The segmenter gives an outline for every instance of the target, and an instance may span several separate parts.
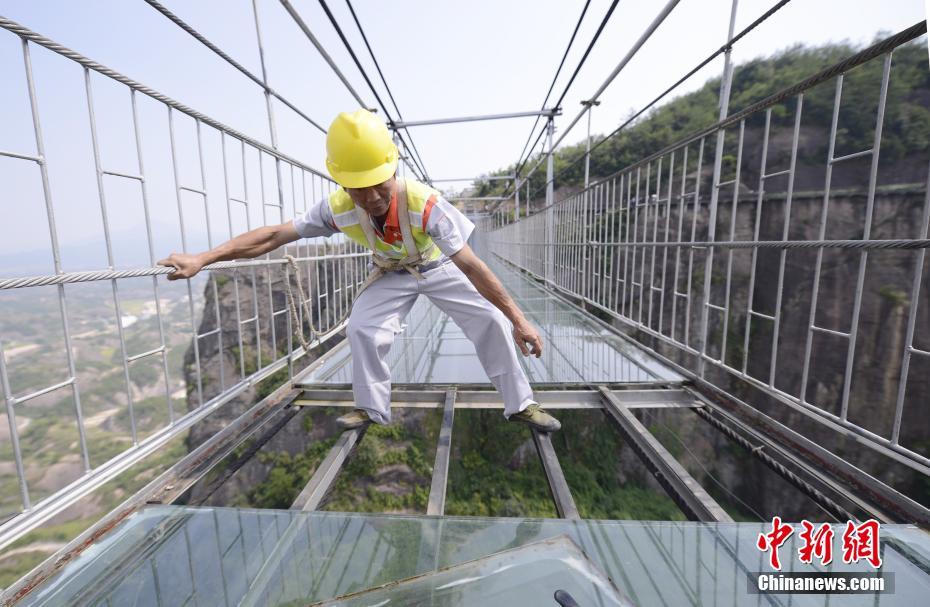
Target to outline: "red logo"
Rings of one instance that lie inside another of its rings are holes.
[[[761,552],[770,551],[770,563],[772,568],[779,571],[781,568],[778,552],[779,547],[783,545],[794,532],[794,530],[790,525],[782,524],[780,517],[776,516],[772,520],[772,531],[767,534],[760,534],[757,540],[757,546]]]
[[[855,563],[862,559],[867,560],[873,567],[878,568],[882,563],[879,547],[879,538],[880,522],[870,519],[856,526],[852,521],[848,521],[843,536],[843,562],[848,564]]]
[[[831,563],[833,559],[833,541],[834,533],[829,523],[824,523],[815,529],[814,525],[806,520],[802,520],[803,531],[799,535],[803,545],[798,549],[799,559],[802,563],[812,563],[814,555],[818,558],[823,566]]]
[[[882,564],[879,539],[880,523],[872,518],[857,525],[854,521],[848,521],[842,536],[842,561],[847,564],[853,564],[864,559],[875,568],[879,568]],[[813,564],[815,556],[823,566],[829,565],[833,559],[834,530],[828,522],[818,525],[802,519],[801,525],[803,529],[798,535],[801,545],[797,552],[801,563]],[[771,567],[775,570],[782,570],[778,550],[794,533],[794,528],[789,524],[783,523],[780,517],[774,516],[771,522],[771,532],[759,534],[756,543],[758,549],[763,552],[769,552]]]

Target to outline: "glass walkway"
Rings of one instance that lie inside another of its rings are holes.
[[[764,525],[753,523],[732,524],[457,517],[433,517],[152,506],[137,514],[65,569],[64,573],[30,595],[23,605],[368,605],[509,605],[513,607],[555,605],[554,592],[563,589],[584,607],[623,605],[776,605],[819,606],[828,604],[822,595],[751,595],[750,573],[764,570],[766,557],[754,545]],[[909,525],[882,527],[883,572],[894,571],[894,594],[844,595],[842,605],[920,606],[930,590],[927,568],[930,552],[925,533]],[[872,573],[869,564],[808,566],[786,557],[799,548],[796,536],[782,547],[785,570]]]
[[[546,350],[544,357],[520,357],[531,383],[535,385],[557,384],[681,382],[682,378],[627,341],[606,329],[575,308],[552,296],[541,286],[486,254],[484,259],[504,284],[529,320],[539,328]],[[416,303],[406,320],[406,330],[397,336],[388,358],[394,384],[490,384],[478,360],[473,346],[454,323],[423,295]],[[349,348],[346,344],[326,356],[326,362],[301,379],[303,384],[347,384],[351,382],[352,363]]]

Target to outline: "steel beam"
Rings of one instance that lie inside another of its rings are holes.
[[[615,422],[623,435],[669,495],[690,519],[708,522],[733,522],[733,520],[683,467],[621,402],[614,394],[601,385],[599,391],[603,397],[606,411]]]
[[[361,427],[344,431],[321,464],[317,468],[312,477],[290,507],[291,510],[313,511],[319,507],[323,499],[331,488],[343,465],[351,452],[363,436],[368,427],[367,424]]]
[[[484,197],[451,197],[446,199],[452,202],[477,201],[499,201],[508,200],[513,197],[493,196],[486,196]]]
[[[532,430],[532,436],[545,471],[552,497],[558,513],[561,518],[570,519],[581,519],[557,457],[552,445],[550,434]]]
[[[930,509],[905,495],[831,452],[821,445],[731,395],[722,393],[719,388],[709,384],[696,382],[694,392],[717,417],[725,419],[729,425],[752,431],[753,438],[767,437],[765,451],[786,463],[790,462],[794,471],[821,491],[834,493],[850,500],[878,520],[885,520],[930,525]],[[779,444],[786,446],[788,451],[783,451]],[[823,472],[830,473],[830,477],[823,476]],[[856,435],[846,435],[854,440]]]
[[[538,111],[533,111],[499,114],[435,119],[428,120],[395,122],[390,126],[396,130],[414,126],[436,125],[466,122],[485,121],[525,117],[546,116],[551,116],[556,115],[560,112],[554,109],[546,109]]]
[[[607,387],[623,405],[629,408],[690,408],[701,406],[690,393],[677,388],[662,388],[660,384],[639,384],[631,390],[613,386]],[[545,390],[536,385],[535,399],[543,406],[550,409],[603,409],[603,399],[596,390],[570,389]],[[305,389],[298,400],[294,400],[294,406],[333,406],[354,407],[354,398],[351,390],[340,386],[334,389],[312,388]],[[433,388],[415,389],[406,390],[394,390],[391,404],[395,407],[424,408],[438,408],[444,405],[446,392]],[[478,390],[461,386],[456,389],[455,409],[503,409],[500,393],[490,389]]]
[[[438,182],[450,182],[473,181],[485,181],[504,180],[511,181],[516,177],[512,175],[506,175],[504,176],[483,176],[467,178],[454,178],[432,179],[431,181],[435,183]]]
[[[300,411],[299,407],[290,406],[284,410],[275,422],[269,426],[265,432],[250,443],[244,452],[226,465],[221,475],[212,480],[204,490],[202,495],[195,501],[191,501],[188,505],[197,506],[203,506],[210,497],[244,465],[250,461],[252,457],[284,428]]]
[[[451,437],[453,424],[456,393],[455,389],[447,391],[443,411],[443,418],[439,434],[426,515],[444,515],[444,509],[451,444]]]

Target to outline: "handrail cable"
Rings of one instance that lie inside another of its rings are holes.
[[[30,41],[74,61],[83,66],[118,82],[195,119],[261,151],[321,177],[327,177],[324,173],[274,148],[184,104],[93,60],[38,33],[10,19],[0,16],[0,27],[9,31],[23,39]]]
[[[156,0],[143,0],[148,4],[193,37],[267,92],[316,128],[325,134],[327,130],[311,118],[287,99],[281,95],[254,74],[201,34],[195,29],[165,7]]]
[[[355,12],[350,0],[346,0],[346,3],[372,60],[397,114],[399,122],[403,122],[403,117],[400,110],[372,49],[362,26]],[[412,150],[416,155],[419,160],[421,165],[423,165],[422,158],[408,129],[404,129],[410,139]]]
[[[389,112],[386,105],[381,98],[342,30],[328,6],[325,0],[318,0],[320,4],[344,45],[350,56],[374,95],[378,103],[384,112],[389,122],[393,123],[394,121]],[[428,176],[427,172],[422,164],[422,160],[411,154],[411,158],[422,175],[422,179],[428,181]],[[409,146],[401,133],[397,132],[397,136],[408,151],[412,151],[411,146]],[[279,0],[283,3],[287,3],[289,0]]]

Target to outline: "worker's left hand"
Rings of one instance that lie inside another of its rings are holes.
[[[542,353],[543,343],[541,338],[535,327],[526,320],[515,325],[513,331],[513,338],[524,356],[535,355],[538,359]],[[528,343],[530,347],[527,347]]]

